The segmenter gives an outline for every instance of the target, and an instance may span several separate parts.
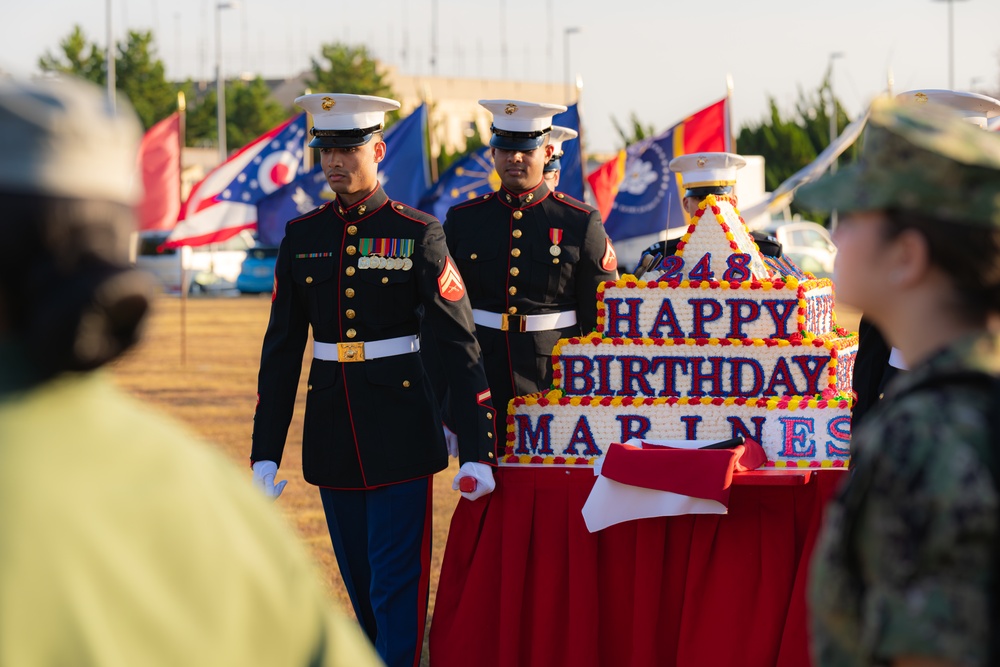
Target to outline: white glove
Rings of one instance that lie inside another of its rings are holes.
[[[449,456],[456,458],[459,456],[458,438],[456,434],[447,427],[447,425],[442,424],[443,431]]]
[[[492,468],[486,464],[475,462],[467,462],[461,465],[459,473],[455,477],[452,485],[454,490],[460,490],[460,483],[463,478],[470,478],[475,480],[477,485],[475,490],[470,492],[462,491],[461,495],[468,500],[473,501],[483,496],[490,494],[495,488],[495,482]]]
[[[254,486],[260,489],[265,495],[273,500],[278,498],[281,494],[288,480],[282,480],[276,486],[274,482],[278,467],[274,461],[264,460],[255,462],[252,466],[253,474],[253,482]]]

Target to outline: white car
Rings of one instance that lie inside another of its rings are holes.
[[[169,235],[169,231],[139,232],[135,263],[137,268],[153,275],[168,293],[181,293],[182,267],[187,268],[186,281],[186,291],[212,291],[234,289],[247,251],[255,245],[254,235],[245,230],[222,243],[201,246],[164,249],[160,248]]]
[[[812,273],[818,277],[832,278],[837,249],[827,229],[817,223],[797,220],[774,219],[761,230],[775,236],[782,245],[782,253],[803,270]]]

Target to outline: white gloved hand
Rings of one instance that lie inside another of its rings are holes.
[[[281,494],[288,480],[282,480],[276,485],[274,482],[278,468],[277,464],[273,461],[264,460],[255,462],[252,466],[253,474],[253,482],[254,486],[260,489],[265,495],[273,500],[278,498]]]
[[[444,424],[442,424],[443,431],[448,453],[450,457],[458,458],[459,454],[458,439],[457,435]]]
[[[455,477],[453,481],[453,490],[459,490],[462,478],[470,478],[476,480],[476,489],[470,492],[462,491],[461,495],[465,498],[472,501],[489,494],[495,489],[495,481],[492,468],[486,464],[475,462],[467,462],[461,465],[459,473]]]

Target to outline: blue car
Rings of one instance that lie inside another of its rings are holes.
[[[242,265],[241,270],[236,282],[236,286],[240,293],[272,293],[275,267],[278,253],[278,247],[257,246],[247,251],[247,256]]]

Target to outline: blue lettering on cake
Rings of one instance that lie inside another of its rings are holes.
[[[529,416],[517,414],[514,416],[517,423],[517,446],[515,450],[515,454],[552,454],[550,429],[553,418],[553,414],[544,414],[539,416],[536,430],[531,428],[531,420]]]

